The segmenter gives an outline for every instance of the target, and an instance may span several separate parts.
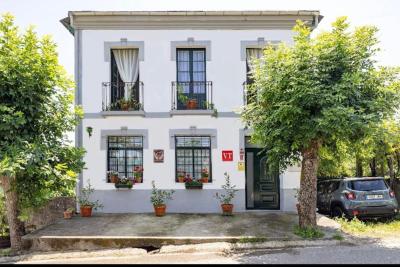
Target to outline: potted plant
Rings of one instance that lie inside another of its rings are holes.
[[[82,217],[91,217],[93,208],[95,210],[104,206],[97,201],[99,200],[94,201],[91,201],[90,198],[94,191],[94,189],[91,185],[89,180],[88,182],[88,186],[81,189],[81,192],[78,198],[78,202],[80,206],[80,213]]]
[[[197,107],[197,100],[195,99],[189,99],[186,104],[187,109],[196,109]]]
[[[167,200],[172,200],[172,195],[173,195],[175,191],[173,190],[169,191],[157,189],[153,180],[152,182],[152,186],[151,201],[153,205],[155,211],[155,215],[159,217],[164,216],[165,214],[166,208],[166,204]]]
[[[73,215],[74,211],[74,208],[69,208],[65,210],[64,213],[64,219],[71,219]]]
[[[142,183],[143,177],[143,170],[144,170],[142,166],[135,166],[134,169],[134,173],[135,183]]]
[[[209,179],[209,173],[207,168],[203,168],[201,172],[201,179],[202,183],[208,183]]]
[[[131,189],[133,186],[134,181],[133,183],[133,181],[127,178],[123,177],[118,183],[115,183],[115,188],[119,189],[122,188],[126,188]]]
[[[184,183],[185,179],[185,172],[181,170],[179,171],[178,172],[178,182],[180,183]]]
[[[220,201],[222,210],[223,211],[223,215],[232,215],[233,208],[233,204],[231,202],[235,195],[238,190],[234,188],[236,187],[236,185],[232,185],[231,186],[230,177],[227,172],[224,173],[225,179],[225,183],[222,187],[225,191],[225,193],[223,194],[216,193],[215,197]]]
[[[203,184],[199,179],[195,179],[191,178],[189,174],[185,177],[184,183],[185,181],[185,188],[188,189],[201,189],[203,188]]]
[[[119,100],[119,102],[120,108],[124,111],[128,111],[131,105],[130,100],[127,100],[123,98]]]
[[[111,183],[115,183],[114,184],[119,182],[119,176],[118,178],[119,173],[116,171],[109,171],[107,172]]]

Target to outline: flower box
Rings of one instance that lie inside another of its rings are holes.
[[[202,189],[203,187],[203,183],[199,182],[191,181],[193,182],[186,182],[185,184],[185,188],[188,189]]]
[[[124,188],[131,189],[132,189],[133,185],[131,184],[115,184],[115,188],[120,189]]]

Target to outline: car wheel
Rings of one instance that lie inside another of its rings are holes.
[[[334,217],[342,217],[344,213],[343,212],[342,208],[339,206],[334,206],[332,210],[331,211],[331,216]]]

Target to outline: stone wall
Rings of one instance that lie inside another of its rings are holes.
[[[29,233],[44,227],[55,222],[56,221],[63,218],[63,213],[66,209],[71,208],[76,208],[75,198],[71,197],[59,197],[51,200],[43,207],[34,212],[30,217],[25,223],[25,227],[26,233]]]

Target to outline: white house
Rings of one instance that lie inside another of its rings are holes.
[[[292,28],[297,20],[303,20],[314,29],[322,18],[318,11],[159,11],[124,11],[120,12],[102,11],[72,11],[61,22],[75,37],[75,49],[76,105],[82,105],[85,116],[76,131],[76,146],[83,146],[87,152],[85,156],[86,168],[81,174],[78,187],[85,186],[89,179],[95,190],[94,198],[100,200],[104,206],[103,212],[111,213],[128,212],[152,212],[153,208],[150,201],[151,181],[155,181],[158,188],[175,190],[174,199],[168,203],[167,212],[198,213],[220,212],[219,201],[213,197],[225,182],[224,173],[228,173],[239,191],[233,202],[236,212],[256,209],[295,210],[295,189],[299,187],[300,167],[294,165],[281,174],[269,169],[260,148],[248,142],[251,131],[245,128],[238,111],[245,102],[244,86],[251,81],[248,76],[251,66],[249,58],[259,56],[262,48],[269,43],[292,42],[293,33]],[[116,189],[107,172],[117,171],[120,177],[139,178],[143,167],[142,182],[136,182],[131,190]],[[204,180],[203,189],[186,189],[182,179],[184,175]],[[92,129],[90,137],[88,129]]]

